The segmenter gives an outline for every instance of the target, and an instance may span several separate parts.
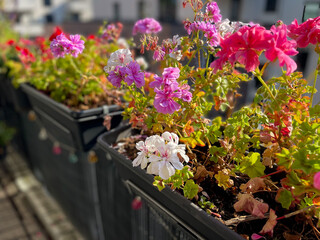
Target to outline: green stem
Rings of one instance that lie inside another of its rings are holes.
[[[272,97],[273,100],[276,101],[276,99],[272,93],[270,89],[265,82],[258,73],[257,75],[255,75],[261,83],[266,89],[271,97]]]
[[[315,77],[313,82],[313,86],[311,94],[310,102],[310,106],[312,106],[313,98],[316,86],[316,84],[318,73],[318,67],[320,63],[320,55],[319,53],[319,57],[318,59],[316,68],[315,73]]]
[[[68,59],[70,59],[70,62],[75,71],[81,75],[79,76],[83,76],[83,74],[79,69],[75,63],[72,57]]]

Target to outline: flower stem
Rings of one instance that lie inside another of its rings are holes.
[[[319,53],[319,57],[318,59],[316,68],[315,73],[315,77],[313,82],[313,86],[310,99],[310,106],[312,106],[313,98],[316,86],[316,83],[319,71],[318,73],[318,67],[320,63],[320,55]]]
[[[69,58],[70,60],[70,62],[75,71],[81,75],[79,76],[83,76],[83,74],[79,69],[75,63],[73,59],[74,58]]]
[[[272,98],[275,102],[276,100],[276,99],[272,93],[270,89],[265,82],[261,77],[262,76],[258,74],[256,75],[255,75],[264,87],[265,87],[269,94]]]

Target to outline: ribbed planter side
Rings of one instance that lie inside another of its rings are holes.
[[[39,139],[39,134],[41,127],[36,121],[30,121],[27,113],[23,117],[23,123],[25,131],[24,134],[28,136],[26,141],[28,153],[32,169],[37,178],[41,181],[48,191],[57,201],[69,218],[73,224],[86,239],[91,240],[95,240],[99,239],[99,228],[98,228],[100,216],[96,209],[98,204],[96,200],[94,189],[95,189],[95,164],[88,162],[88,152],[80,151],[73,152],[77,157],[77,161],[73,162],[69,160],[70,152],[62,148],[61,154],[57,155],[53,154],[52,149],[53,144],[51,140],[43,140]]]

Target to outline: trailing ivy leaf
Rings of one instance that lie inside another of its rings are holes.
[[[218,171],[218,174],[215,174],[214,176],[218,183],[218,186],[221,187],[225,190],[233,186],[234,184],[233,180],[230,179],[230,170],[224,169],[222,171]]]
[[[164,184],[162,179],[160,178],[162,177],[156,176],[155,175],[153,185],[157,187],[159,191],[163,190],[165,188],[165,184]]]
[[[261,163],[260,158],[260,154],[255,152],[250,152],[248,156],[242,161],[240,163],[240,171],[243,173],[247,174],[250,178],[259,177],[263,175],[264,175],[265,166]]]
[[[189,199],[193,199],[198,193],[199,187],[198,185],[194,183],[194,181],[190,179],[190,180],[187,181],[183,189],[184,195],[185,197]]]
[[[280,189],[277,194],[276,197],[276,202],[277,200],[281,204],[283,208],[289,209],[289,208],[291,204],[294,201],[294,197],[293,199],[291,192],[285,189]]]

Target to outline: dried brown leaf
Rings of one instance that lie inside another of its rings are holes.
[[[272,209],[270,209],[270,213],[269,218],[265,225],[263,227],[261,231],[260,230],[260,234],[268,234],[272,236],[273,234],[273,230],[277,223],[277,215],[276,215],[274,210]]]
[[[196,182],[202,182],[207,176],[211,176],[209,177],[212,178],[214,173],[210,171],[207,171],[205,167],[203,165],[199,165],[197,168],[196,172],[194,176],[194,180],[198,181]]]
[[[263,218],[265,213],[267,212],[269,208],[268,204],[264,203],[261,202],[253,198],[254,197],[250,194],[239,194],[238,197],[238,203],[237,201],[234,205],[234,208],[237,212],[244,211],[251,214],[251,215]]]
[[[264,179],[263,179],[259,177],[256,177],[251,179],[245,184],[241,184],[240,188],[242,192],[247,193],[252,193],[262,189],[265,189],[266,187],[265,182],[264,184]]]

